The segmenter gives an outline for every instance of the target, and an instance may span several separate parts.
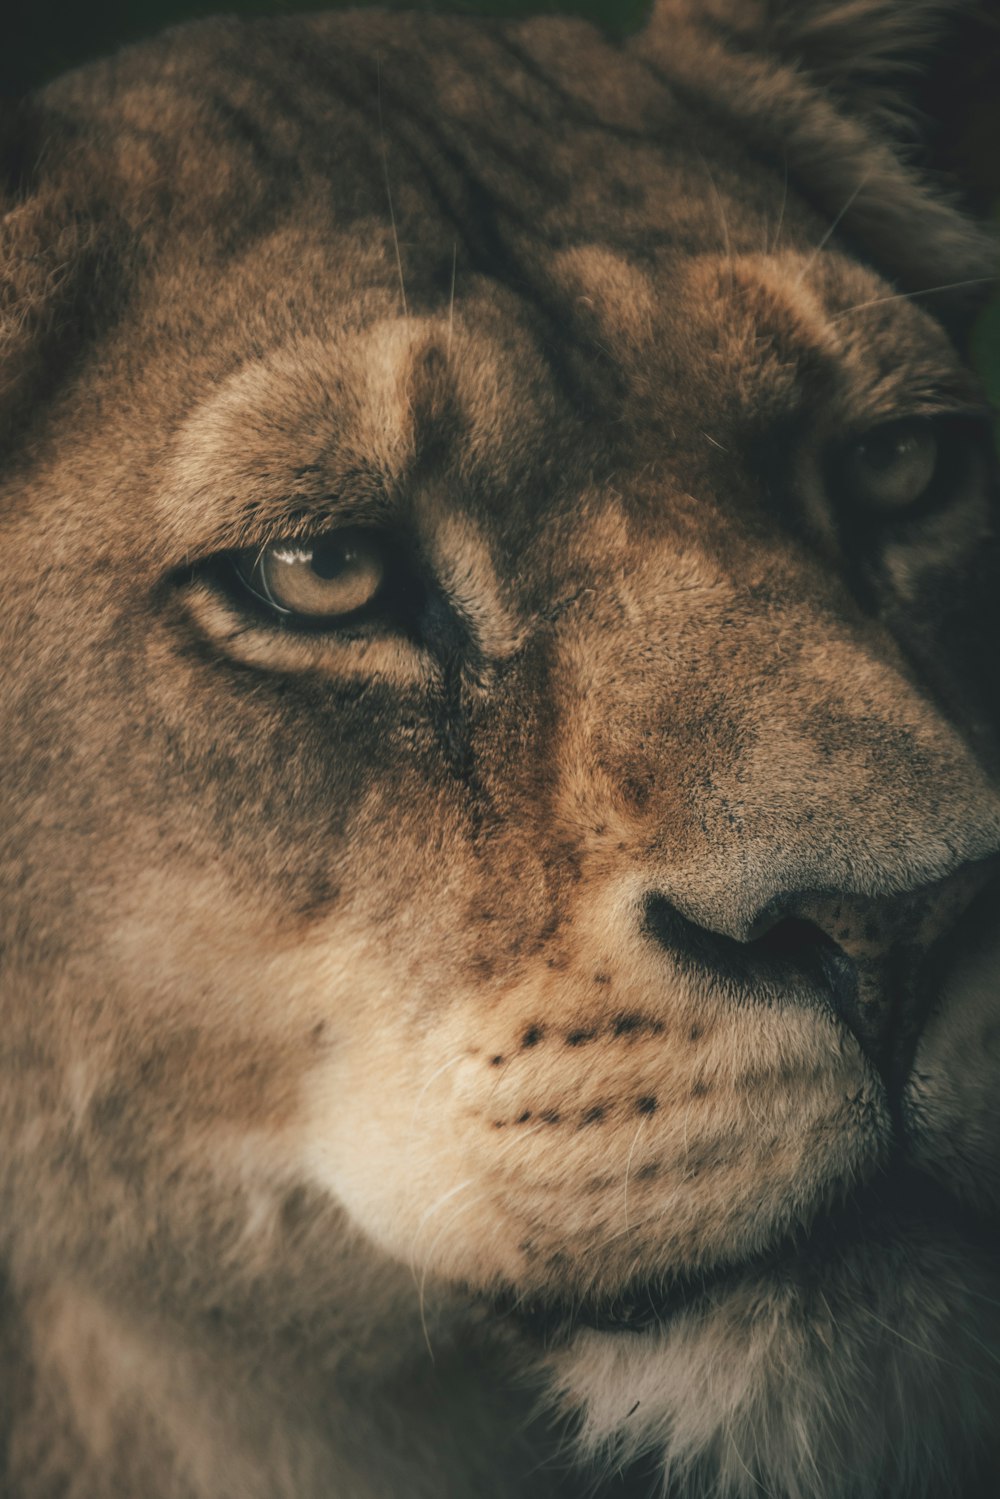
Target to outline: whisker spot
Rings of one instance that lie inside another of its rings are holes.
[[[578,1029],[570,1032],[566,1035],[566,1044],[571,1047],[577,1047],[585,1044],[595,1039],[597,1032],[593,1029]]]

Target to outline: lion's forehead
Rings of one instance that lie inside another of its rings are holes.
[[[155,374],[144,392],[172,425],[238,368],[287,349],[286,366],[298,365],[299,396],[261,383],[273,415],[265,433],[272,443],[285,417],[303,434],[308,418],[356,419],[355,441],[376,461],[410,394],[402,340],[389,360],[381,326],[400,315],[439,320],[438,335],[458,361],[461,407],[481,450],[492,431],[494,451],[524,427],[526,405],[541,406],[541,425],[556,426],[557,396],[663,439],[701,410],[716,441],[754,412],[793,405],[803,368],[819,359],[850,368],[865,401],[909,336],[895,329],[874,356],[864,321],[836,322],[838,311],[877,299],[884,285],[873,273],[828,253],[817,267],[811,253],[824,227],[771,168],[730,137],[712,141],[711,164],[683,127],[684,111],[641,69],[583,107],[580,79],[567,76],[543,31],[515,41],[506,31],[444,26],[432,45],[415,32],[414,47],[427,69],[422,79],[396,28],[358,16],[309,29],[233,33],[225,26],[207,26],[164,65],[155,52],[137,54],[101,75],[57,85],[51,101],[77,119],[79,156],[134,246],[125,259],[130,291],[111,361],[131,396],[147,350]],[[946,356],[925,326],[923,360]],[[314,411],[318,386],[326,386],[326,409]],[[162,374],[172,364],[179,373],[176,388]]]

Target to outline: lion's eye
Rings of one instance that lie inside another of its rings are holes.
[[[249,588],[279,613],[313,622],[336,621],[355,614],[375,600],[385,580],[387,565],[384,549],[377,533],[356,528],[339,530],[309,541],[285,540],[272,543],[258,552],[243,554],[236,563],[241,577]]]
[[[855,507],[889,517],[900,515],[918,504],[930,489],[938,466],[939,445],[936,433],[930,421],[905,420],[891,423],[874,429],[847,451],[842,477],[847,496]]]

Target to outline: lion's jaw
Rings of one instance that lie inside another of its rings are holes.
[[[1000,892],[994,882],[965,920],[937,1003],[914,1049],[911,1066],[897,1100],[896,1167],[768,1256],[665,1290],[652,1283],[645,1308],[639,1285],[605,1310],[605,1328],[583,1326],[589,1313],[571,1303],[556,1314],[520,1313],[541,1344],[560,1402],[577,1416],[582,1447],[610,1467],[657,1453],[665,1491],[683,1495],[718,1493],[749,1496],[764,1486],[783,1495],[938,1494],[959,1484],[963,1493],[989,1493],[998,1452],[966,1474],[967,1453],[995,1423],[995,1352],[1000,1329],[996,1266],[997,1140],[1000,1136],[996,1085]]]

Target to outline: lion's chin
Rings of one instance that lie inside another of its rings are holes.
[[[858,1193],[796,1242],[788,1239],[767,1256],[664,1282],[654,1277],[629,1289],[634,1302],[578,1304],[563,1318],[520,1316],[551,1380],[558,1407],[576,1428],[580,1450],[590,1462],[652,1465],[672,1497],[739,1499],[764,1492],[801,1499],[818,1493],[815,1474],[828,1474],[821,1492],[837,1499],[866,1499],[882,1491],[920,1497],[949,1492],[976,1499],[996,1491],[983,1484],[1000,1459],[996,1426],[996,1350],[1000,1343],[1000,1275],[996,1260],[997,1224],[973,1219],[916,1175],[902,1174]]]
[[[549,1349],[567,1343],[581,1328],[604,1334],[654,1335],[683,1313],[705,1311],[742,1285],[765,1282],[776,1276],[809,1276],[817,1281],[867,1231],[874,1187],[856,1190],[819,1213],[810,1225],[786,1234],[764,1249],[742,1256],[725,1256],[712,1263],[673,1272],[657,1268],[639,1274],[613,1291],[572,1296],[521,1293],[508,1288],[491,1298],[492,1311]]]
[[[750,1255],[722,1257],[714,1263],[672,1272],[654,1267],[608,1293],[571,1296],[504,1289],[489,1298],[493,1313],[545,1348],[553,1350],[570,1343],[583,1330],[604,1335],[654,1338],[680,1317],[690,1315],[709,1320],[714,1310],[725,1307],[729,1316],[735,1304],[781,1286],[803,1297],[820,1297],[855,1258],[876,1264],[881,1255],[890,1261],[910,1243],[926,1243],[943,1226],[974,1254],[993,1255],[1000,1240],[1000,1224],[960,1203],[938,1183],[902,1165],[839,1197],[805,1224]]]

